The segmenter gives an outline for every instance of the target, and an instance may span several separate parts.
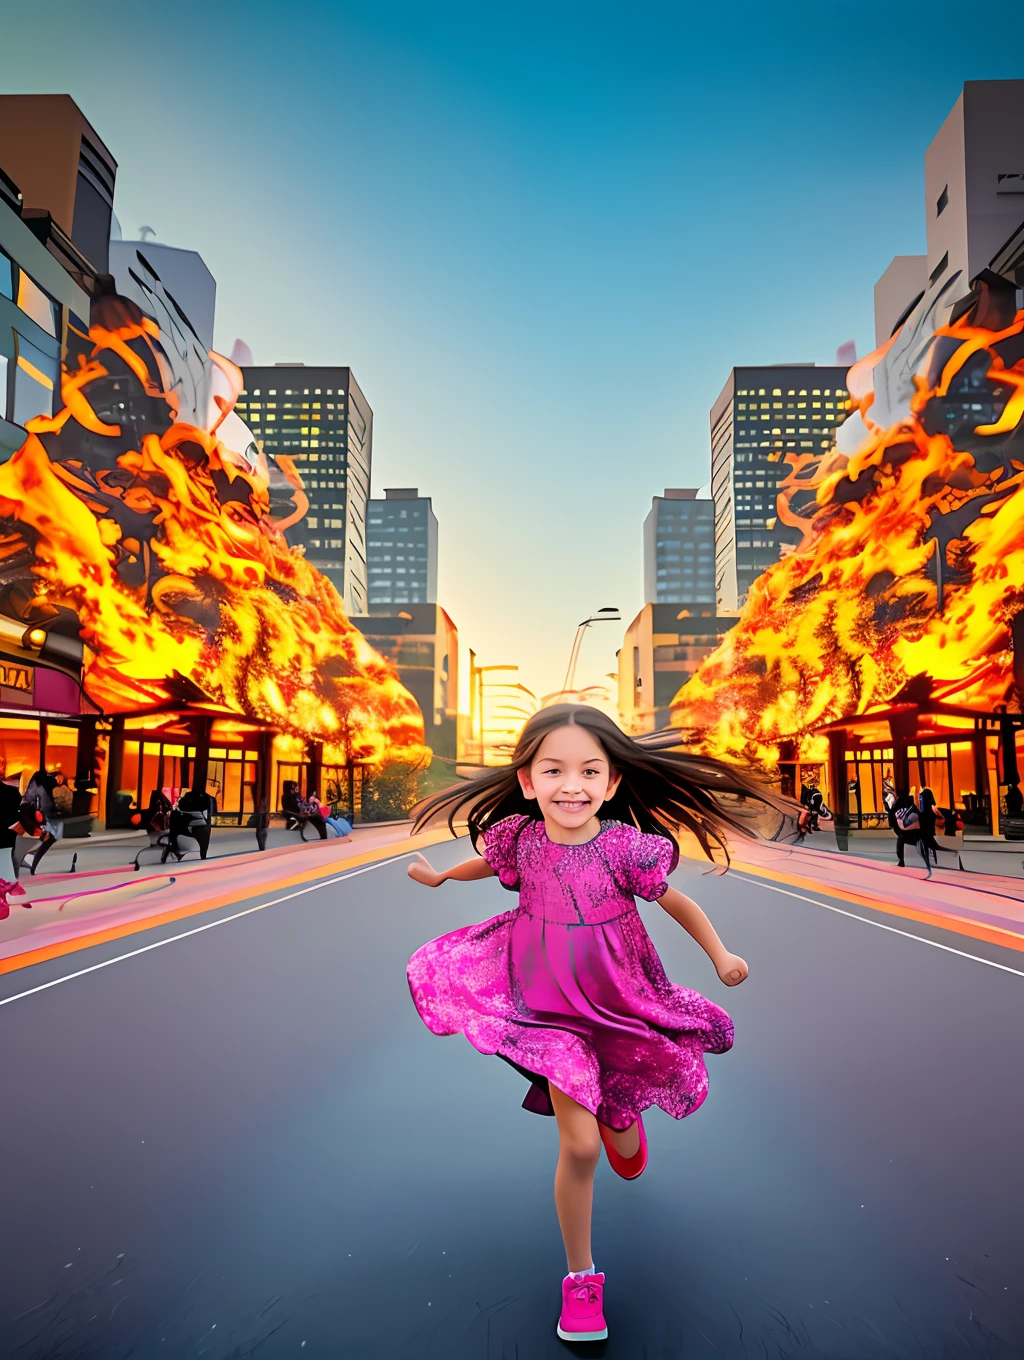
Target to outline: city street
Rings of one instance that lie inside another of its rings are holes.
[[[102,944],[0,977],[6,1162],[0,1195],[5,1267],[0,1274],[0,1353],[20,1360],[318,1356],[336,1360],[541,1360],[574,1352],[554,1336],[564,1262],[551,1194],[556,1145],[555,1123],[520,1110],[526,1083],[501,1061],[478,1055],[462,1037],[432,1037],[415,1014],[404,976],[407,957],[427,938],[515,905],[494,880],[428,890],[408,881],[402,857]],[[1024,1353],[1024,1154],[1024,953],[740,873],[714,875],[687,861],[672,881],[705,906],[728,947],[748,959],[751,978],[736,990],[721,985],[705,956],[655,903],[640,908],[670,975],[728,1007],[737,1025],[734,1051],[708,1060],[712,1088],[704,1108],[683,1122],[649,1112],[650,1167],[637,1183],[620,1182],[602,1161],[596,1186],[595,1262],[607,1274],[608,1342],[575,1353],[644,1360],[684,1357],[1014,1357]],[[438,867],[468,856],[463,841],[427,852]]]

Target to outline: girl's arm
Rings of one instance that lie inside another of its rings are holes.
[[[721,980],[732,987],[743,981],[748,976],[748,966],[743,959],[727,951],[711,923],[697,904],[676,890],[669,887],[667,892],[657,900],[662,907],[705,950],[715,967]]]
[[[464,881],[480,880],[494,875],[494,870],[484,858],[478,857],[468,860],[442,872],[435,871],[421,853],[416,852],[417,856],[408,867],[408,876],[429,887],[437,887],[447,880]]]

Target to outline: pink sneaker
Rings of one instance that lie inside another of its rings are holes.
[[[605,1340],[609,1334],[603,1313],[603,1289],[605,1278],[603,1273],[585,1275],[581,1280],[569,1275],[562,1281],[562,1308],[557,1330],[558,1337],[564,1341],[583,1342]]]

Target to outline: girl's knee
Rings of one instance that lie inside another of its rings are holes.
[[[595,1170],[599,1161],[601,1146],[600,1136],[595,1124],[593,1131],[575,1130],[570,1134],[563,1134],[560,1141],[560,1153],[578,1172],[586,1172]]]

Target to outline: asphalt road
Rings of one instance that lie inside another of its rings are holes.
[[[656,1110],[648,1118],[651,1165],[638,1183],[618,1181],[602,1161],[596,1192],[595,1258],[607,1275],[608,1343],[568,1348],[553,1334],[564,1264],[551,1195],[555,1125],[518,1108],[526,1085],[505,1063],[478,1055],[462,1037],[434,1038],[415,1015],[403,974],[408,955],[428,937],[509,908],[513,900],[493,881],[429,891],[410,883],[399,860],[245,913],[259,899],[0,978],[4,1170],[0,1182],[0,1355],[19,1360],[319,1356],[337,1360],[543,1360],[573,1352],[632,1360],[690,1357],[1018,1357],[1024,1353],[1024,956],[825,898],[684,867],[673,881],[704,904],[730,947],[748,959],[752,976],[738,990],[722,987],[703,954],[655,904],[641,909],[670,975],[728,1006],[737,1024],[734,1051],[709,1061],[712,1091],[703,1109],[679,1124]],[[434,850],[437,865],[465,857],[461,844]]]

